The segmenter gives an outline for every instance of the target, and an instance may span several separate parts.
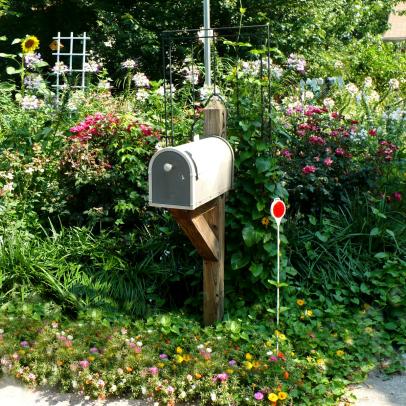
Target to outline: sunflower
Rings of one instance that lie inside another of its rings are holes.
[[[22,50],[24,54],[29,53],[34,53],[34,52],[39,46],[39,41],[37,37],[32,35],[31,35],[29,36],[28,36],[23,40],[21,44]]]

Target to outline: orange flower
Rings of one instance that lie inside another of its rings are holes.
[[[125,368],[128,373],[131,373],[133,370],[133,368],[132,368],[128,366]]]
[[[265,227],[269,225],[269,217],[263,217],[261,221],[261,222]]]
[[[285,370],[283,374],[284,378],[284,379],[288,379],[289,377],[289,373],[286,371]]]
[[[296,300],[297,305],[302,306],[306,303],[305,302],[303,299],[297,299],[297,302]]]
[[[289,395],[285,392],[282,392],[282,391],[278,393],[278,398],[281,400],[285,400],[288,396]]]
[[[202,378],[202,375],[199,373],[195,373],[195,378],[198,379]]]

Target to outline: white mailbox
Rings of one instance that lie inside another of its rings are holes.
[[[149,202],[150,206],[192,210],[217,197],[231,189],[233,182],[233,175],[234,155],[231,146],[223,137],[209,137],[200,140],[175,147],[166,147],[156,152],[149,163]]]

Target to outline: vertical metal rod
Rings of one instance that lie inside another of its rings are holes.
[[[86,61],[86,42],[87,38],[86,36],[86,32],[84,32],[83,35],[83,47],[82,66],[82,82],[81,87],[84,91],[85,87],[85,69],[84,69]]]
[[[56,92],[57,104],[59,104],[59,97],[60,79],[59,65],[60,59],[60,36],[61,38],[60,32],[58,32],[57,39],[57,55],[56,53],[57,59],[57,65],[58,69],[56,69]]]
[[[261,136],[263,139],[264,135],[264,119],[265,101],[263,79],[264,81],[263,62],[263,58],[261,54],[260,59],[260,73],[259,71],[260,77],[260,91],[261,107],[260,105],[261,111]],[[268,79],[269,81],[269,76]]]
[[[164,111],[165,131],[165,145],[167,148],[168,144],[168,123],[167,108],[166,87],[166,61],[165,50],[166,52],[165,45],[166,47],[165,40],[165,33],[163,33],[162,38],[162,51],[163,71],[163,86],[164,106]]]
[[[267,56],[268,78],[268,100],[269,104],[268,111],[269,118],[268,116],[269,124],[269,141],[272,141],[272,107],[271,102],[272,104],[271,83],[271,68],[270,47],[270,26],[268,22],[267,27]]]
[[[203,3],[204,25],[204,53],[205,75],[205,85],[210,87],[211,83],[211,61],[210,38],[210,0],[204,0]]]
[[[169,86],[170,104],[171,124],[171,144],[173,147],[174,143],[174,127],[173,106],[173,102],[172,81],[172,39],[170,39],[169,44]]]
[[[216,40],[213,35],[214,51],[213,65],[214,71],[214,77],[213,90],[213,94],[216,95],[217,93],[217,87],[216,89],[217,83],[217,66],[216,49]]]
[[[70,49],[69,54],[70,52],[69,59],[69,71],[72,71],[73,67],[73,49],[73,39],[74,35],[72,31],[70,34]]]
[[[278,221],[277,224],[277,310],[276,314],[277,320],[276,319],[277,326],[277,330],[279,331],[279,327],[280,305],[280,285],[279,287],[280,281],[280,226]],[[279,347],[279,333],[276,336],[276,347],[278,353]]]

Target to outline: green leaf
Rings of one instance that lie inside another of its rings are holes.
[[[4,41],[8,39],[7,38],[6,36],[0,36],[0,41]]]
[[[379,235],[380,231],[381,230],[377,227],[374,227],[370,232],[370,236],[374,236]]]
[[[250,262],[250,258],[248,257],[244,257],[241,252],[235,252],[237,253],[233,253],[231,259],[231,266],[233,270],[241,269],[242,268],[246,266]]]
[[[323,242],[327,242],[328,241],[328,237],[322,234],[321,234],[318,230],[315,234],[318,239]]]
[[[0,91],[13,91],[15,89],[15,85],[11,83],[5,82],[1,82],[0,85]]]
[[[13,40],[11,44],[13,45],[19,43],[21,43],[21,39],[17,38]]]
[[[15,55],[14,54],[0,53],[0,57],[4,58],[15,59]]]
[[[374,257],[378,259],[382,259],[387,257],[388,255],[388,254],[384,252],[380,252],[374,255]]]
[[[395,235],[393,231],[389,229],[387,229],[385,230],[387,234],[389,234],[395,241],[396,239]]]
[[[12,75],[21,73],[24,70],[20,69],[16,69],[13,67],[10,66],[6,68],[6,70],[7,74]]]
[[[311,215],[309,215],[309,220],[310,224],[315,225],[317,224],[317,221],[315,217]]]
[[[256,167],[260,173],[262,173],[268,171],[271,167],[271,160],[268,158],[267,158],[260,157],[256,159]]]
[[[368,287],[365,283],[361,283],[360,288],[361,292],[367,294],[371,293],[370,292],[370,289]]]
[[[263,273],[263,265],[261,264],[257,264],[253,263],[249,268],[254,277],[257,278]]]
[[[262,237],[262,232],[258,231],[252,226],[250,225],[251,226],[247,226],[243,229],[242,234],[244,241],[247,246],[247,247],[251,247],[260,241],[261,241]]]
[[[387,217],[386,215],[382,213],[377,209],[372,207],[372,210],[373,214],[377,216],[378,217],[386,219]]]

